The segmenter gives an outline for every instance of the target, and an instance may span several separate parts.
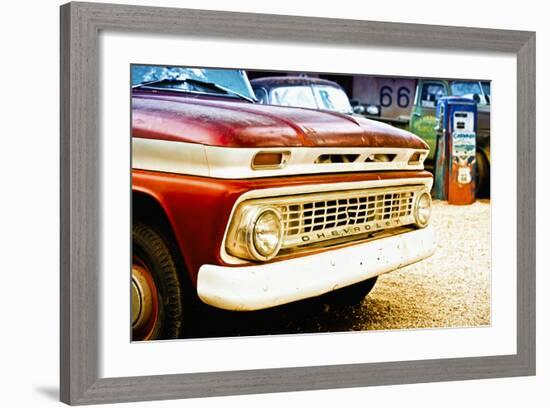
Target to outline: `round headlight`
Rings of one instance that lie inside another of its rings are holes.
[[[431,214],[431,203],[432,205],[431,197],[429,193],[425,191],[421,193],[418,197],[416,201],[415,209],[415,213],[416,225],[420,227],[427,227]]]
[[[254,255],[261,260],[267,260],[273,258],[278,252],[282,244],[283,233],[282,220],[280,213],[274,208],[267,207],[262,209],[257,213],[252,232],[252,239],[250,251]]]

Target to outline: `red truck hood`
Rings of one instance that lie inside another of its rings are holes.
[[[402,147],[424,149],[429,148],[421,139],[410,133],[379,122],[326,111],[256,104],[217,98],[210,98],[176,95],[169,93],[134,90],[132,101],[132,137],[178,141],[224,147],[303,147],[307,146],[322,147]]]

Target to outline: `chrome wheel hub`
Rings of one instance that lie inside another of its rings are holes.
[[[148,338],[152,334],[158,315],[158,303],[155,284],[148,269],[140,264],[134,263],[132,267],[131,292],[132,326],[133,336],[133,340],[143,340]]]

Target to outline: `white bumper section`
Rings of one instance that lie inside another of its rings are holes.
[[[435,235],[433,227],[429,227],[346,247],[282,261],[258,265],[235,267],[204,265],[199,270],[197,287],[198,295],[203,302],[219,308],[238,311],[259,310],[315,296],[368,279],[413,263],[428,257],[434,253],[436,245]]]

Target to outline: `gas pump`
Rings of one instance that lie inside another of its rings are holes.
[[[475,180],[474,173],[475,169],[476,143],[477,103],[471,99],[456,97],[444,97],[439,99],[436,110],[438,115],[436,128],[437,138],[435,157],[434,197],[439,199],[448,200],[450,204],[472,204],[475,200]]]

